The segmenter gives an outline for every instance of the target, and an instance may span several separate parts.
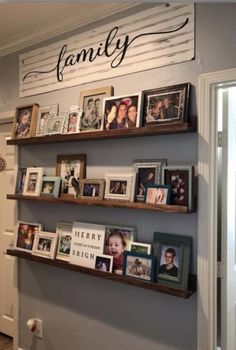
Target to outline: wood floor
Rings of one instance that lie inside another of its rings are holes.
[[[12,338],[9,337],[1,333],[0,334],[0,350],[13,350],[13,343]]]

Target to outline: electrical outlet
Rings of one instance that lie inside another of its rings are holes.
[[[39,338],[43,338],[43,321],[40,319],[35,319],[36,325],[35,336]]]

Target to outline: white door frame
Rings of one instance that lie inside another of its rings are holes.
[[[236,81],[236,68],[226,70],[203,74],[199,78],[199,118],[198,131],[199,135],[198,144],[199,160],[198,164],[199,186],[198,215],[198,350],[216,350],[217,346],[217,330],[216,326],[217,314],[217,220],[217,159],[216,155],[217,137],[216,89],[218,84]]]
[[[15,335],[13,339],[13,349],[16,350],[18,349],[19,339],[18,325],[19,323],[19,301],[18,296],[17,269],[18,271],[17,264],[17,258],[15,262],[14,273],[14,287],[15,285],[14,292],[14,313],[15,325],[15,329],[14,333]],[[15,111],[8,111],[4,112],[0,112],[0,125],[2,124],[9,123],[13,122],[15,113]],[[18,156],[18,151],[19,150],[15,149],[15,173],[17,172]],[[16,222],[17,217],[16,216],[15,220]],[[15,215],[18,216],[17,214]]]

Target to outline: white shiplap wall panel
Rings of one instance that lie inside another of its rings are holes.
[[[21,55],[19,61],[20,70],[19,79],[20,97],[24,97],[90,82],[127,74],[181,62],[193,59],[194,55],[194,4],[186,4],[176,5],[167,6],[161,5],[152,8],[121,19],[114,23],[98,27],[98,28],[79,34],[68,39],[51,44]],[[140,34],[157,32],[170,31],[175,29],[185,22],[188,17],[188,24],[180,30],[172,33],[142,36],[136,39],[129,47],[122,63],[117,68],[111,68],[111,62],[119,52],[118,49],[112,57],[101,56],[97,57],[92,63],[86,60],[65,68],[63,72],[63,81],[58,81],[55,70],[50,72],[57,64],[59,54],[63,45],[67,44],[67,49],[65,57],[60,63],[63,68],[66,57],[70,54],[78,55],[82,49],[86,50],[93,46],[95,53],[100,43],[104,43],[109,32],[116,25],[119,29],[113,43],[109,48],[110,53],[115,47],[116,41],[120,38],[122,45],[127,34],[130,36],[130,40]],[[25,80],[22,80],[26,74],[34,71],[39,72],[49,72],[43,74],[35,73],[29,74]]]

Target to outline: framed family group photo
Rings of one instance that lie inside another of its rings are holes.
[[[146,254],[142,254],[134,252],[125,252],[124,262],[123,269],[123,275],[131,277],[141,279],[147,281],[154,281],[155,261],[155,257],[151,255]]]
[[[14,248],[17,250],[24,251],[28,253],[32,253],[35,236],[38,232],[40,232],[42,228],[41,224],[37,223],[31,223],[22,221],[18,221],[16,226],[14,240]]]
[[[37,121],[39,106],[36,102],[34,104],[17,107],[16,110],[13,125],[12,139],[21,139],[25,138],[34,137],[35,135]]]
[[[113,86],[106,86],[104,87],[82,91],[80,93],[80,99],[79,104],[83,111],[80,128],[81,132],[86,132],[102,130],[103,128],[102,122],[103,118],[103,102],[104,98],[108,97],[113,95]]]
[[[182,123],[187,121],[189,105],[190,83],[185,83],[172,86],[154,89],[144,91],[144,125],[153,125],[167,123]]]
[[[124,96],[116,96],[104,99],[103,110],[104,119],[103,124],[103,130],[123,129],[134,128],[141,126],[141,116],[142,96],[142,92],[137,93]]]
[[[58,237],[56,233],[41,231],[36,234],[35,237],[33,248],[33,255],[35,255],[40,256],[45,258],[54,259],[55,257],[56,250],[57,240]]]
[[[192,244],[192,238],[187,236],[178,235],[162,233],[155,232],[153,242],[153,253],[156,257],[157,261],[156,276],[156,280],[158,283],[186,290],[188,289],[188,281],[189,277],[190,263]]]

